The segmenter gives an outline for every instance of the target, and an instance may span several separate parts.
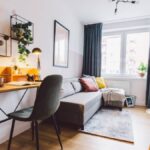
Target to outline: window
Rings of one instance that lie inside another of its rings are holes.
[[[107,74],[120,74],[120,59],[121,43],[121,36],[119,35],[114,35],[112,36],[105,36],[102,41],[102,72],[105,72]]]
[[[149,33],[147,32],[144,32],[140,33],[135,33],[127,34],[127,42],[126,47],[127,45],[126,52],[126,74],[135,74],[137,73],[137,69],[141,62],[144,62],[142,63],[147,64],[149,51]]]
[[[111,33],[103,36],[102,41],[102,74],[111,75],[136,75],[137,73],[137,69],[140,63],[142,62],[146,64],[147,64],[148,60],[149,49],[149,45],[150,35],[148,31],[136,31],[132,32],[126,31],[122,31],[124,32],[115,33]]]

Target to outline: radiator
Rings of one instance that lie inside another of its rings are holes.
[[[126,81],[112,80],[114,81],[110,80],[107,80],[107,86],[111,88],[120,88],[125,90],[125,94],[131,94],[130,90],[131,92],[131,86],[130,81]]]

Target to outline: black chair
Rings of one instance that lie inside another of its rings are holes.
[[[38,121],[41,120],[47,119],[51,117],[53,121],[54,127],[56,131],[57,136],[62,150],[63,148],[59,135],[59,130],[54,115],[58,108],[60,104],[59,98],[59,94],[62,82],[62,76],[58,75],[52,75],[47,77],[46,77],[41,84],[41,85],[38,90],[34,106],[29,108],[24,109],[8,114],[8,117],[12,119],[13,119],[12,124],[9,141],[8,146],[8,150],[10,150],[13,133],[14,130],[15,120],[22,121],[32,121],[32,133],[33,131],[33,134],[35,129],[36,145],[37,150],[39,150],[39,146],[38,127]]]

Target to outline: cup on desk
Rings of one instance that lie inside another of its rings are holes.
[[[0,77],[0,87],[3,87],[4,83],[4,78],[2,77]]]

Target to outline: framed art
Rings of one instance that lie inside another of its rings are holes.
[[[53,58],[53,66],[57,67],[61,67],[68,68],[69,54],[69,36],[70,32],[67,28],[57,21],[55,19],[54,24],[54,43]]]
[[[134,107],[136,102],[136,96],[132,95],[126,95],[126,101],[125,102],[127,107]]]
[[[5,57],[10,57],[12,55],[11,44],[11,40],[9,36],[4,34],[0,33],[0,56]]]

